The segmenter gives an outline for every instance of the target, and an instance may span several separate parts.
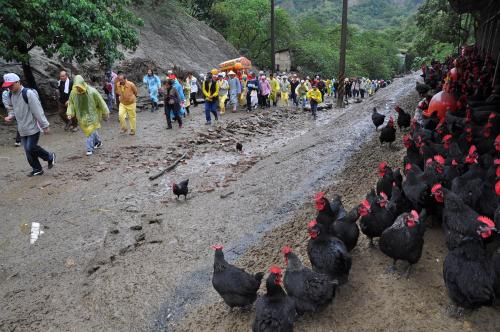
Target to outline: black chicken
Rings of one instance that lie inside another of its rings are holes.
[[[388,200],[386,195],[383,192],[370,204],[368,200],[364,200],[360,205],[359,209],[359,213],[361,217],[359,224],[362,232],[370,239],[370,246],[374,246],[373,238],[380,237],[383,231],[392,225],[395,219],[395,217],[386,207]]]
[[[492,257],[492,263],[494,267],[495,273],[495,280],[494,287],[497,301],[497,303],[500,298],[500,248],[498,248],[495,252]]]
[[[234,266],[230,264],[224,259],[224,255],[222,251],[223,247],[220,245],[212,247],[215,249],[214,262],[214,269],[212,281],[213,286],[229,307],[245,307],[250,305],[257,299],[257,292],[260,286],[264,273],[260,272],[254,275],[249,274],[242,269]]]
[[[392,169],[388,166],[386,162],[381,162],[378,167],[378,172],[379,178],[376,185],[376,193],[380,195],[381,192],[383,192],[389,197],[387,198],[391,198],[394,179],[394,175]]]
[[[178,197],[183,195],[187,200],[188,188],[189,179],[187,179],[177,184],[175,183],[172,184],[172,188],[174,195],[178,196],[177,197],[178,200],[180,198]]]
[[[424,174],[421,169],[417,166],[412,164],[408,164],[405,166],[406,174],[406,178],[402,186],[405,196],[412,204],[415,210],[420,211],[426,203],[426,200],[429,193],[429,188],[425,181]]]
[[[284,284],[287,294],[295,300],[296,308],[298,314],[302,314],[306,312],[318,312],[331,302],[335,295],[337,285],[337,281],[330,280],[328,276],[314,271],[303,265],[298,257],[292,251],[291,247],[285,247],[283,250],[287,267],[284,279]]]
[[[446,189],[439,184],[435,184],[431,191],[434,198],[438,203],[445,204],[442,213],[442,223],[446,238],[446,243],[449,250],[453,250],[466,238],[476,238],[481,241],[478,234],[481,233],[483,239],[487,239],[492,233],[480,232],[485,227],[495,228],[494,222],[488,218],[480,215],[466,204],[453,192]]]
[[[315,197],[315,206],[318,212],[318,214],[316,218],[317,222],[325,226],[325,229],[329,230],[334,221],[341,217],[345,216],[346,212],[343,206],[340,196],[337,194],[331,202],[326,198],[324,192],[319,192]]]
[[[411,116],[410,114],[406,112],[398,106],[397,107],[396,105],[395,110],[398,114],[397,124],[400,130],[403,128],[409,128],[411,123]]]
[[[444,261],[443,272],[444,281],[450,298],[459,307],[472,309],[484,306],[491,306],[495,299],[495,292],[494,288],[495,278],[495,272],[491,261],[483,245],[479,240],[472,238],[465,238],[457,247],[449,252]]]
[[[311,265],[314,271],[327,275],[333,280],[338,280],[339,284],[343,284],[348,281],[348,277],[352,262],[346,247],[340,239],[330,236],[324,228],[325,227],[314,220],[308,224],[308,230],[310,237],[307,250]]]
[[[270,274],[266,281],[266,285],[267,293],[259,298],[256,303],[256,314],[252,329],[253,332],[272,332],[276,331],[283,332],[293,332],[293,325],[296,313],[295,303],[294,299],[286,294],[281,285],[282,279],[282,270],[278,267],[270,267]]]
[[[396,260],[402,260],[407,261],[409,264],[406,274],[407,279],[408,278],[412,265],[417,263],[421,257],[424,241],[425,223],[425,210],[423,210],[421,219],[415,210],[413,210],[409,213],[404,213],[397,218],[393,225],[385,230],[380,237],[379,244],[380,250],[386,255],[394,260],[391,270],[395,270]]]
[[[378,130],[378,126],[379,127],[384,123],[385,119],[385,115],[378,113],[376,107],[374,107],[373,110],[372,117],[372,121],[377,130]]]
[[[243,148],[243,147],[242,143],[238,142],[236,144],[236,150],[241,153]]]
[[[349,213],[343,217],[338,219],[331,225],[330,230],[330,234],[340,239],[345,245],[348,251],[351,251],[357,244],[359,236],[359,230],[358,226],[356,222],[359,217],[358,207],[356,205]]]
[[[392,142],[394,142],[396,138],[396,129],[394,125],[394,120],[391,116],[387,124],[384,128],[382,128],[379,139],[381,144],[385,142],[389,143],[389,146],[392,146]]]

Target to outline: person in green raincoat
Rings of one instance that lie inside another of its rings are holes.
[[[104,100],[98,91],[86,83],[81,75],[75,76],[72,90],[70,94],[67,111],[67,115],[69,119],[76,117],[78,124],[87,138],[86,143],[87,155],[92,155],[94,150],[103,146],[97,130],[101,127],[101,119],[108,120],[109,116],[109,110]]]

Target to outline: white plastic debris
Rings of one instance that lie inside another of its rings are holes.
[[[34,244],[37,240],[39,236],[40,235],[44,233],[40,228],[40,223],[34,222],[32,222],[31,229],[30,244]]]

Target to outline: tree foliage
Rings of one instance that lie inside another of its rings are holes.
[[[137,32],[134,26],[143,23],[127,8],[131,5],[131,0],[5,0],[2,4],[2,10],[0,36],[0,56],[8,61],[16,60],[25,64],[29,64],[29,51],[35,47],[41,48],[46,55],[50,57],[57,55],[63,60],[68,61],[76,60],[82,62],[96,57],[103,66],[109,66],[114,60],[123,58],[122,49],[135,49],[139,41]]]

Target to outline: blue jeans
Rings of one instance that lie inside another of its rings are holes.
[[[310,105],[311,107],[311,111],[314,118],[316,118],[316,115],[318,104],[316,101],[312,100],[311,100]]]
[[[211,113],[214,114],[215,119],[218,120],[217,109],[218,105],[218,101],[216,100],[214,101],[205,101],[205,112],[206,120],[207,122],[211,122]]]
[[[302,99],[302,108],[305,108],[307,103],[307,98],[304,96]]]
[[[28,162],[34,171],[40,171],[43,169],[39,161],[39,157],[40,158],[45,161],[51,160],[51,154],[44,149],[38,145],[39,138],[40,136],[40,132],[36,133],[36,134],[28,136],[22,136],[21,141],[25,151]]]
[[[94,148],[95,145],[101,142],[101,139],[96,129],[86,140],[86,147],[88,152],[93,152]]]

